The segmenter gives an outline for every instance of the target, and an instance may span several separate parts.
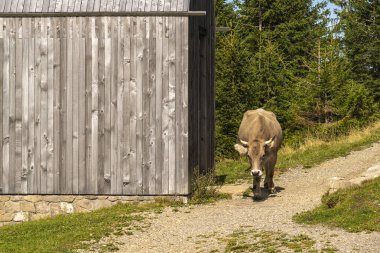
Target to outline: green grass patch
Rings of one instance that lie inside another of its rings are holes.
[[[285,171],[289,168],[300,166],[307,168],[317,165],[327,160],[348,155],[351,151],[360,150],[368,147],[373,143],[380,141],[380,122],[379,122],[365,129],[352,131],[349,135],[331,140],[327,142],[319,139],[309,139],[297,149],[286,147],[280,150],[278,156],[278,161],[276,165],[276,171],[280,173]],[[219,159],[216,165],[216,177],[225,183],[234,183],[240,180],[251,180],[251,176],[249,174],[249,164],[246,158],[242,158],[238,160],[228,159]]]
[[[218,192],[218,184],[215,176],[212,172],[204,174],[201,174],[197,168],[194,172],[192,184],[192,192],[189,204],[202,204],[211,203],[223,199],[229,199],[232,197],[231,194],[223,193]]]
[[[89,213],[81,213],[69,215],[63,215],[37,221],[32,221],[14,225],[5,226],[0,228],[0,252],[20,252],[24,253],[33,252],[45,253],[66,252],[73,252],[77,249],[87,249],[94,243],[84,243],[90,241],[98,241],[103,237],[108,236],[115,232],[119,234],[123,232],[122,228],[131,226],[134,221],[141,222],[144,218],[141,213],[148,211],[155,211],[160,210],[169,205],[179,205],[179,203],[175,203],[165,200],[159,200],[158,202],[145,204],[118,204],[113,207],[102,209]],[[117,246],[107,245],[107,249],[113,248],[116,250]]]
[[[351,188],[340,190],[330,195],[323,196],[322,201],[322,205],[310,211],[295,215],[293,218],[295,222],[309,224],[326,224],[331,226],[340,227],[350,232],[371,231],[376,231],[380,232],[380,178],[365,183],[360,187]]]
[[[240,229],[225,238],[219,239],[227,244],[224,250],[225,253],[234,252],[266,252],[270,253],[281,252],[318,252],[315,249],[315,241],[309,237],[305,235],[301,234],[296,236],[292,236],[281,232],[268,231],[264,231],[251,229]]]

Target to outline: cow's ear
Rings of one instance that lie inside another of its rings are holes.
[[[267,148],[273,148],[274,146],[274,141],[276,137],[275,135],[274,137],[273,137],[267,141],[264,142],[264,146]]]
[[[245,147],[239,144],[235,144],[234,147],[237,152],[240,152],[238,153],[242,156],[247,154],[248,153],[248,149]]]

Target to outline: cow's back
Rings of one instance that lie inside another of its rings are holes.
[[[279,148],[281,144],[282,140],[282,132],[281,127],[274,113],[263,109],[258,109],[256,110],[250,110],[244,113],[243,119],[240,126],[238,134],[239,139],[250,142],[255,141],[265,141],[270,139],[276,136],[275,141],[274,147]]]

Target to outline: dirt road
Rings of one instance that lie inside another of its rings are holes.
[[[179,208],[180,209],[167,208],[162,214],[156,214],[154,218],[150,220],[151,226],[145,231],[135,232],[131,235],[126,235],[115,239],[119,244],[119,252],[214,252],[223,251],[224,247],[222,238],[241,228],[248,227],[257,230],[280,232],[292,235],[304,234],[316,241],[314,248],[319,251],[328,245],[342,252],[380,252],[380,233],[349,233],[339,229],[333,229],[322,226],[309,226],[292,223],[292,216],[296,213],[311,209],[319,204],[322,195],[327,191],[329,178],[336,176],[350,179],[372,166],[380,163],[380,144],[378,143],[365,150],[353,152],[347,156],[328,161],[310,169],[295,169],[283,174],[276,179],[275,184],[283,189],[275,197],[271,197],[261,202],[254,202],[250,199],[236,198],[232,200],[221,201],[213,205],[207,205]]]

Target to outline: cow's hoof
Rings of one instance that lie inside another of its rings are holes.
[[[258,201],[259,201],[263,199],[261,195],[260,193],[260,195],[256,194],[253,196],[253,200]]]
[[[276,188],[274,187],[270,187],[272,188],[268,188],[268,193],[271,194],[276,194],[277,192]]]

